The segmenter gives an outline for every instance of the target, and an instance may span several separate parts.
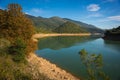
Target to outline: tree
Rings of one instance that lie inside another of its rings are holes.
[[[13,16],[17,16],[16,17],[20,16],[24,16],[22,14],[22,7],[18,4],[9,4],[8,7],[7,11],[9,11],[7,12]]]
[[[29,19],[25,17],[24,12],[23,14],[22,9],[20,5],[18,4],[9,4],[7,10],[2,11],[3,13],[0,13],[0,18],[1,16],[0,20],[0,24],[1,22],[2,24],[0,27],[0,35],[5,38],[9,40],[13,45],[15,42],[18,38],[18,37],[24,41],[27,47],[26,48],[26,53],[33,51],[35,48],[35,46],[32,40],[31,39],[31,38],[34,33],[35,32],[34,27],[32,23]],[[3,14],[4,12],[6,14]],[[4,20],[1,19],[5,18],[4,19]]]
[[[83,49],[79,52],[82,63],[84,64],[87,70],[88,76],[87,80],[110,80],[110,78],[106,75],[102,69],[103,65],[103,61],[102,56],[101,54],[95,55],[97,54],[89,54]]]

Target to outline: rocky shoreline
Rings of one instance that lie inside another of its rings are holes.
[[[41,58],[43,57],[39,57],[34,53],[30,53],[28,57],[27,56],[27,60],[29,65],[29,71],[32,75],[34,78],[34,80],[41,80],[39,78],[39,74],[43,74],[44,75],[51,80],[80,80],[80,79],[76,77],[62,69],[58,67],[54,64],[45,59]],[[91,34],[87,33],[85,34],[36,34],[32,36],[32,40],[35,42],[39,42],[38,41],[37,39],[50,36],[88,36]],[[46,80],[45,78],[44,80]]]
[[[30,67],[30,70],[35,79],[40,80],[36,78],[40,76],[38,75],[39,73],[43,74],[49,78],[49,79],[54,80],[81,80],[79,79],[76,77],[75,77],[69,73],[62,69],[58,67],[54,64],[53,64],[45,59],[41,58],[43,57],[39,57],[34,53],[30,53],[30,54],[27,59]]]

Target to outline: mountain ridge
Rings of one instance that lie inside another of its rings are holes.
[[[105,31],[93,25],[89,24],[79,21],[74,20],[67,18],[63,18],[56,16],[54,16],[49,18],[45,18],[40,16],[36,17],[31,15],[26,15],[28,18],[32,20],[35,26],[35,27],[40,28],[44,28],[51,31],[55,31],[53,30],[59,27],[63,24],[68,21],[73,23],[79,26],[82,26],[80,27],[91,33],[102,33]]]

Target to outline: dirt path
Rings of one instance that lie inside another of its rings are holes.
[[[37,67],[37,72],[39,72],[45,75],[49,78],[53,80],[81,80],[73,76],[69,73],[68,73],[64,70],[61,69],[54,64],[51,63],[45,59],[42,58],[37,56],[36,54],[32,53],[30,53],[30,54],[27,60],[28,60],[28,61],[32,68],[33,71],[35,67],[36,69]]]

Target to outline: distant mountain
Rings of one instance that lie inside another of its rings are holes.
[[[65,18],[61,18],[56,16],[49,18],[44,18],[39,16],[39,17],[32,16],[30,15],[26,15],[28,18],[32,20],[35,26],[35,27],[39,28],[43,28],[47,30],[54,31],[55,31],[55,28],[57,31],[57,27],[59,30],[60,26],[69,21],[70,22],[74,23],[75,26],[79,26],[81,29],[84,28],[82,29],[91,33],[103,33],[104,31],[103,30],[92,25],[88,24],[78,21],[73,20],[71,19]]]
[[[66,22],[55,29],[52,31],[59,33],[84,33],[89,32],[85,30],[87,29],[85,29],[80,26],[75,24],[75,23],[68,21]]]
[[[82,27],[88,31],[92,33],[101,33],[105,32],[101,29],[96,27],[96,26],[89,24],[84,23],[79,21],[72,20],[67,18],[64,18],[64,20],[70,21]]]

